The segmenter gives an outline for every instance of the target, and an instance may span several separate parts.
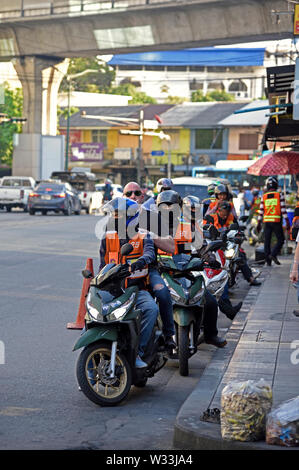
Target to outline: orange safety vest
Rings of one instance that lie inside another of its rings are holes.
[[[143,243],[145,234],[137,233],[138,234],[134,237],[129,242],[134,248],[130,254],[125,257],[121,257],[120,251],[121,247],[120,242],[118,235],[116,231],[106,232],[106,246],[105,263],[108,264],[113,263],[117,264],[127,262],[130,264],[134,262],[143,255]],[[134,279],[139,278],[146,277],[148,273],[148,266],[146,266],[141,270],[137,270],[126,279]]]
[[[280,197],[280,193],[278,192],[272,191],[274,192],[268,192],[263,195],[263,199],[264,210],[263,221],[264,223],[271,222],[280,222],[281,220],[281,212]]]
[[[221,225],[219,222],[218,214],[217,212],[215,213],[209,214],[209,217],[212,217],[213,221],[213,224],[217,230],[227,227],[229,227],[233,222],[234,224],[234,216],[231,212],[228,216],[224,225]],[[204,220],[203,222],[204,224],[208,224],[211,223],[207,220]]]
[[[169,253],[167,253],[159,249],[158,250],[158,255],[168,256],[173,257],[171,256],[179,254],[179,246],[184,244],[187,243],[191,243],[192,241],[191,223],[182,221],[184,222],[180,222],[177,228],[176,233],[174,239],[175,247],[175,251],[173,254]]]

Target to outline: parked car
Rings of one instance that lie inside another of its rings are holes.
[[[208,196],[207,189],[208,185],[214,182],[216,178],[196,177],[180,177],[172,179],[174,185],[172,189],[179,193],[182,198],[189,195],[197,196],[201,201]]]
[[[27,212],[28,206],[28,199],[30,192],[35,188],[36,182],[33,177],[17,176],[4,176],[1,181],[0,186],[0,209],[6,208],[7,212],[10,212],[13,207],[17,207],[22,208]]]
[[[105,185],[106,184],[96,184],[95,187],[96,191],[92,196],[90,208],[89,214],[94,214],[99,211],[103,203],[103,192]],[[123,188],[121,185],[117,184],[112,184],[113,193],[112,198],[118,197],[122,195],[123,193]]]
[[[96,176],[94,173],[82,171],[83,172],[73,171],[58,171],[52,172],[51,177],[52,179],[56,179],[71,184],[73,188],[76,188],[81,202],[81,208],[87,212],[85,213],[90,213],[90,208],[92,197],[96,190],[95,185],[96,180]]]
[[[48,211],[53,211],[56,213],[61,212],[65,215],[69,216],[73,213],[80,216],[81,208],[81,203],[76,189],[66,182],[41,182],[29,196],[28,201],[28,206],[29,214],[32,215],[39,211],[44,215],[46,215]]]

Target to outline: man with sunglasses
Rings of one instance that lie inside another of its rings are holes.
[[[169,291],[157,269],[155,261],[149,268],[149,288],[153,295],[157,300],[163,325],[163,332],[166,345],[170,350],[176,347],[173,337],[175,333],[175,328],[173,318],[173,312],[171,296]],[[156,255],[158,249],[173,253],[175,248],[173,239],[169,234],[169,227],[162,227],[163,222],[160,215],[157,211],[149,210],[142,205],[141,212],[139,216],[139,224],[140,230],[143,230],[149,234],[154,243]],[[141,205],[143,201],[143,195],[140,186],[135,182],[129,182],[124,188],[123,195]]]
[[[123,196],[124,196],[132,200],[137,202],[138,204],[142,204],[143,202],[144,196],[140,187],[138,183],[134,182],[129,182],[124,188],[123,192]]]

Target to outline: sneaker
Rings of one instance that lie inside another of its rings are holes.
[[[227,342],[226,340],[222,338],[217,336],[215,336],[208,338],[209,337],[205,337],[205,343],[207,344],[211,344],[217,347],[222,348],[227,344]]]
[[[172,336],[166,336],[165,339],[165,345],[167,349],[175,349],[176,347],[176,345],[175,341],[174,341]]]
[[[137,368],[144,368],[148,366],[148,364],[143,361],[142,360],[139,355],[136,357],[135,366]]]
[[[299,317],[299,310],[294,310],[293,313],[296,317]]]
[[[256,280],[255,278],[254,280],[250,282],[250,285],[253,286],[260,286],[261,284],[261,282]]]
[[[270,259],[273,260],[275,264],[280,265],[281,265],[280,261],[278,260],[276,256],[270,255]]]

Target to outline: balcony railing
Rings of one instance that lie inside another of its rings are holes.
[[[9,9],[9,5],[6,7],[0,5],[0,21],[21,18],[31,18],[45,16],[60,15],[75,16],[99,13],[99,12],[110,11],[125,10],[130,8],[151,5],[161,5],[169,3],[176,3],[180,4],[181,0],[102,0],[98,1],[90,0],[81,0],[41,1],[39,5],[34,6],[30,5],[26,6],[25,0],[19,0],[19,8]]]

